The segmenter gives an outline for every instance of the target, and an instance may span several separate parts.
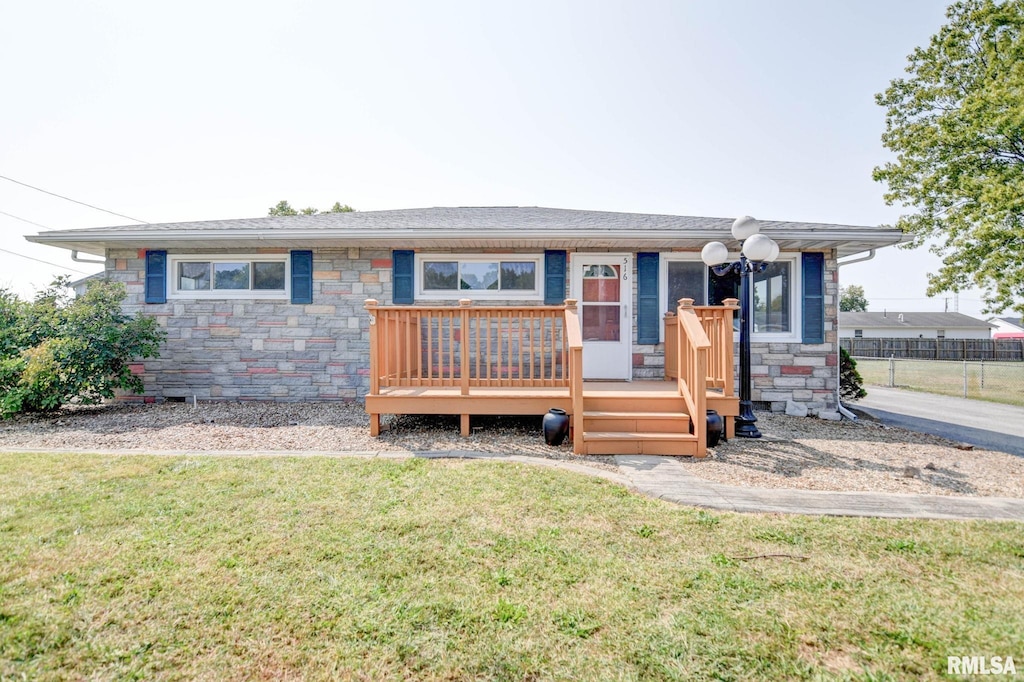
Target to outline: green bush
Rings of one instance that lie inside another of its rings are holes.
[[[856,362],[845,349],[840,348],[840,395],[842,400],[855,401],[866,396],[867,392],[862,386],[863,380],[856,368]]]
[[[120,306],[126,294],[123,284],[104,280],[92,281],[83,296],[74,299],[66,278],[60,278],[28,304],[7,291],[0,290],[0,414],[5,418],[22,411],[53,411],[71,402],[94,404],[114,396],[117,390],[142,392],[142,379],[131,372],[131,361],[156,356],[164,334],[151,317],[125,315]]]

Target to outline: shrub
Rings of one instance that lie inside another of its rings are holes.
[[[845,349],[840,348],[840,396],[842,400],[855,401],[866,396],[867,392],[862,386],[863,380],[856,368],[856,362]]]
[[[83,296],[73,299],[67,278],[59,278],[51,287],[39,293],[32,303],[22,302],[6,291],[0,291],[0,320],[4,325],[0,338],[0,416],[7,417],[22,411],[53,411],[73,401],[91,405],[114,396],[117,390],[142,392],[142,379],[131,372],[131,362],[135,359],[155,357],[164,335],[152,317],[126,315],[120,307],[126,291],[122,284],[103,280],[91,282]]]

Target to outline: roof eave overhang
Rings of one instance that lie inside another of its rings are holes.
[[[261,230],[160,231],[134,230],[78,230],[47,232],[26,236],[27,241],[103,256],[107,249],[142,248],[311,248],[384,247],[420,248],[535,247],[542,245],[548,248],[623,248],[633,250],[645,248],[681,248],[698,250],[711,241],[722,241],[733,247],[737,243],[719,231],[630,230],[626,231],[560,232],[549,230],[490,230],[485,233],[468,234],[462,230],[409,230],[393,229],[353,232],[320,229],[299,231]],[[781,231],[765,230],[765,234],[775,239],[783,250],[837,249],[840,258],[906,241],[904,234],[871,230],[799,230]]]

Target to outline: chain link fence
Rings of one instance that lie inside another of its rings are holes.
[[[918,360],[894,358],[883,359],[854,356],[858,371],[862,377],[865,388],[870,392],[870,385],[879,385],[1015,405],[1024,406],[1024,362],[1017,362]]]

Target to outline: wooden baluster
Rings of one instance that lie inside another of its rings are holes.
[[[517,352],[517,356],[518,373],[517,378],[521,385],[526,385],[525,379],[523,375],[524,366],[523,359],[523,351],[524,325],[529,323],[530,317],[524,314],[521,310],[519,314],[517,336],[518,341]]]
[[[460,313],[460,383],[462,396],[469,395],[469,340],[470,312],[469,307],[473,302],[469,299],[459,299]]]

